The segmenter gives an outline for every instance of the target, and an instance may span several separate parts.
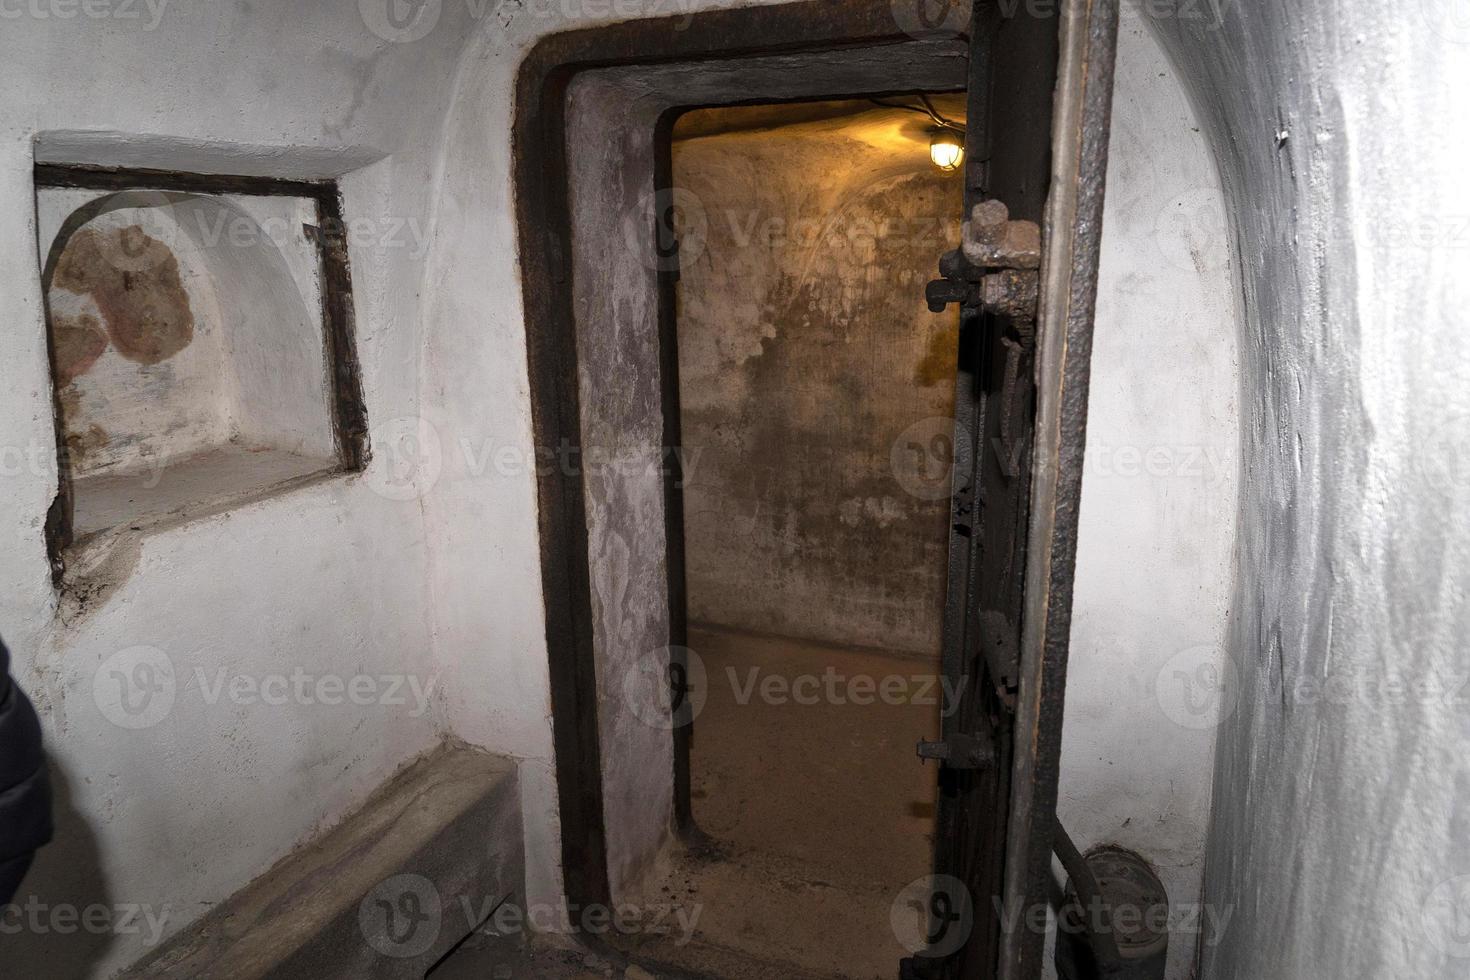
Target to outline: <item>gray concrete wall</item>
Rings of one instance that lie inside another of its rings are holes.
[[[962,204],[960,174],[943,174],[929,163],[925,120],[915,114],[879,110],[831,120],[676,141],[673,173],[683,217],[678,322],[689,612],[695,622],[938,657],[947,545],[948,452],[958,313],[930,314],[921,298],[941,253],[957,244]],[[912,454],[927,462],[929,479],[913,480]]]
[[[1217,14],[1156,18],[1154,25],[1189,88],[1221,173],[1240,265],[1242,404],[1241,520],[1234,621],[1224,682],[1197,688],[1196,695],[1219,698],[1220,722],[1206,882],[1207,902],[1233,914],[1227,930],[1207,938],[1203,975],[1214,979],[1465,976],[1470,908],[1470,716],[1462,688],[1470,659],[1470,467],[1470,275],[1465,229],[1470,200],[1463,164],[1470,152],[1470,27],[1452,2],[1349,3],[1311,2],[1219,5]]]

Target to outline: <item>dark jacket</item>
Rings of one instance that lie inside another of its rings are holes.
[[[9,676],[9,652],[0,641],[0,903],[9,902],[18,888],[36,850],[52,838],[51,792],[38,718],[29,700]]]

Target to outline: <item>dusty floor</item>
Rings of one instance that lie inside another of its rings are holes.
[[[729,845],[832,869],[861,869],[861,879],[896,889],[929,870],[936,770],[919,762],[914,748],[919,737],[938,737],[939,706],[919,703],[940,693],[929,681],[936,667],[914,660],[797,640],[697,629],[690,634],[690,647],[704,659],[710,696],[695,723],[692,750],[693,799],[696,822],[709,837]],[[768,682],[775,692],[790,681],[788,703],[767,703],[760,690]],[[889,692],[867,691],[866,679]]]
[[[537,946],[511,951],[473,938],[432,975],[434,979],[521,978],[685,977],[891,980],[905,951],[891,927],[893,905],[906,885],[929,872],[936,770],[917,761],[913,748],[919,737],[937,737],[938,689],[928,690],[932,669],[920,661],[794,640],[710,630],[691,631],[690,644],[705,666],[708,697],[695,722],[691,757],[695,820],[707,839],[679,854],[672,875],[655,887],[646,903],[675,906],[693,928],[619,938],[618,948],[644,965],[628,967],[620,955]]]
[[[695,820],[709,842],[685,853],[664,894],[695,905],[700,913],[693,942],[678,948],[664,942],[647,954],[715,976],[741,976],[740,957],[758,962],[750,976],[895,977],[898,960],[906,954],[891,926],[892,906],[906,885],[930,871],[936,770],[920,764],[913,750],[919,737],[937,737],[939,703],[927,704],[932,668],[915,660],[795,640],[710,630],[691,631],[690,646],[703,660],[709,697],[693,725],[692,778]],[[786,695],[761,696],[763,686]],[[875,694],[887,680],[889,696]]]

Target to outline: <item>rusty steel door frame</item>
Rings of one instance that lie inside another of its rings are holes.
[[[966,216],[960,248],[945,255],[927,293],[932,310],[958,301],[963,315],[956,391],[955,462],[943,668],[961,698],[945,718],[941,742],[920,744],[920,755],[940,760],[940,793],[928,948],[904,964],[904,977],[950,980],[1032,980],[1041,974],[1047,904],[1052,894],[1052,849],[1064,838],[1055,814],[1086,418],[1088,384],[1118,11],[1117,0],[1068,0],[1053,19],[1008,12],[977,2],[972,23]]]
[[[991,980],[997,975],[1002,921],[993,909],[1003,890],[1012,763],[1015,753],[1015,658],[1020,639],[1031,438],[1033,323],[985,308],[978,285],[987,270],[952,252],[943,262],[957,291],[939,298],[960,301],[961,325],[956,381],[948,586],[944,615],[942,671],[959,701],[944,712],[941,732],[947,758],[940,763],[930,947],[908,964],[916,975],[958,980]],[[1046,201],[1057,34],[1055,17],[1003,16],[994,4],[976,3],[971,22],[964,207],[967,218],[984,202],[1003,201],[1008,218],[1040,225]],[[948,927],[941,919],[961,915]]]
[[[565,97],[572,79],[583,71],[601,68],[747,58],[774,53],[819,53],[848,48],[914,42],[896,16],[901,6],[887,0],[813,0],[806,2],[725,9],[609,24],[549,35],[532,47],[517,74],[512,132],[512,164],[517,232],[526,325],[533,439],[536,445],[580,448],[582,439],[576,323],[571,300],[572,263]],[[564,888],[569,900],[583,904],[610,904],[598,717],[598,686],[593,638],[587,522],[583,478],[579,468],[552,467],[537,475],[540,560],[548,655]],[[673,616],[670,643],[682,646],[682,617]],[[679,589],[677,568],[670,568],[670,593]],[[677,736],[676,749],[687,756],[686,734]],[[665,390],[665,407],[677,404],[677,393]],[[676,783],[687,789],[687,771],[675,775]],[[661,319],[660,330],[667,337],[673,321]],[[680,822],[688,821],[687,809],[678,803]],[[659,287],[667,297],[670,280],[665,276]]]
[[[1024,534],[991,521],[989,534],[1003,536],[1010,557],[988,587],[1011,615],[1003,632],[1013,636],[1014,683],[971,685],[986,692],[977,710],[995,719],[1015,714],[994,724],[1003,745],[990,774],[963,804],[976,825],[950,842],[984,868],[975,910],[990,924],[972,937],[964,978],[1031,980],[1040,975],[1041,935],[1000,930],[991,901],[1003,899],[1005,908],[1045,900],[1052,844],[1090,345],[1117,0],[1066,0],[1061,30],[1058,100],[1010,114],[1010,126],[1056,115],[1043,141],[1056,148],[1049,172],[1053,193],[1045,209],[1046,240],[1035,371],[1009,375],[1036,384],[1035,454],[1027,473],[1004,494],[1030,516]],[[572,78],[585,69],[754,56],[911,41],[894,19],[898,4],[881,0],[819,0],[610,24],[548,36],[532,47],[517,76],[512,140],[516,218],[526,322],[533,433],[536,445],[580,447],[581,425],[576,326],[569,287],[572,273],[565,96]],[[609,891],[584,486],[580,469],[552,467],[537,475],[537,498],[565,893],[570,902],[608,904]],[[967,661],[982,642],[980,570],[989,560],[977,535],[952,573],[950,603],[964,627],[946,646],[947,662]],[[1048,180],[1024,152],[1012,170],[988,148],[971,156],[976,190],[1009,197],[1019,217],[1038,211]],[[992,141],[1009,138],[989,120],[1027,70],[1027,48],[1003,44],[978,47],[992,81],[972,97]],[[997,399],[976,401],[955,448],[978,468],[987,454],[986,429],[1027,417],[1027,384],[1012,386],[1022,411]],[[988,355],[969,365],[972,382],[983,386],[1008,364]],[[999,4],[980,0],[981,24],[995,26]],[[988,505],[974,494],[968,501],[970,521]],[[935,837],[944,838],[959,826],[941,821]],[[672,333],[672,321],[660,320],[661,333]],[[1023,137],[1034,152],[1035,132]]]
[[[1012,773],[1005,864],[1004,909],[1020,922],[1049,900],[1072,602],[1086,432],[1092,344],[1119,12],[1117,0],[1068,0],[1063,9],[1052,144],[1051,179],[1044,224],[1037,339],[1035,448],[1033,458],[1016,719],[1017,746]],[[1003,932],[1000,980],[1031,980],[1041,974],[1044,935],[1023,927]]]

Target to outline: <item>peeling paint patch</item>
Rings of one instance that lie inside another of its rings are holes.
[[[56,315],[51,316],[51,332],[55,357],[55,368],[58,384],[64,386],[88,372],[96,363],[108,346],[109,338],[96,317],[89,314],[82,314],[75,317]]]
[[[148,235],[140,226],[134,225],[107,232],[84,227],[71,237],[58,260],[52,286],[76,293],[90,295],[101,313],[113,345],[124,358],[142,364],[158,364],[186,348],[193,339],[194,321],[189,299],[181,281],[177,258],[165,244]]]
[[[65,438],[66,446],[74,461],[79,463],[111,444],[111,439],[107,432],[100,425],[92,424],[83,432],[68,431]]]

